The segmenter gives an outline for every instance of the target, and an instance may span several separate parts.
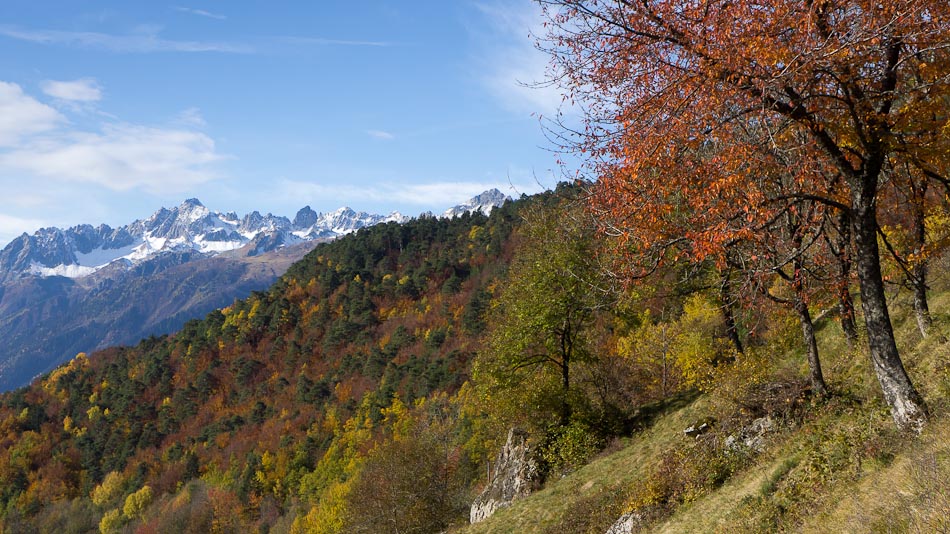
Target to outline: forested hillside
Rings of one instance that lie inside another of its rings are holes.
[[[377,226],[320,246],[286,273],[272,288],[192,322],[173,336],[145,340],[135,347],[110,349],[90,356],[82,354],[31,386],[3,396],[0,420],[0,501],[5,531],[111,531],[138,525],[162,532],[242,531],[317,522],[342,522],[347,485],[375,444],[394,434],[424,441],[454,422],[458,408],[450,398],[467,379],[492,296],[502,281],[521,202],[496,209],[489,219],[478,213],[445,220],[427,216],[407,223]],[[431,498],[447,499],[436,512],[443,523],[464,514],[464,494],[474,475],[475,461],[459,447],[465,437],[453,435],[448,443],[432,443],[452,450],[432,476],[451,475],[458,494],[434,493]]]

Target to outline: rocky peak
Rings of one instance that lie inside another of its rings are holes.
[[[473,197],[464,203],[450,208],[444,212],[442,216],[446,218],[453,218],[467,213],[480,212],[487,215],[495,208],[503,205],[510,198],[495,187]]]
[[[293,220],[293,228],[300,230],[304,230],[310,228],[317,222],[318,214],[308,205],[298,211]]]

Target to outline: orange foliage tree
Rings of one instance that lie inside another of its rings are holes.
[[[947,248],[948,242],[947,230],[942,222],[947,212],[947,190],[941,191],[932,187],[929,181],[920,179],[921,173],[920,168],[906,163],[894,167],[884,191],[883,202],[887,207],[883,210],[881,238],[892,259],[902,273],[903,283],[913,293],[913,305],[920,334],[926,338],[932,322],[927,296],[929,265],[931,257]],[[898,205],[903,209],[888,209]]]
[[[568,130],[563,136],[586,157],[599,180],[595,202],[610,226],[634,250],[675,250],[694,259],[711,259],[723,264],[727,249],[738,240],[754,239],[788,202],[808,200],[848,214],[872,363],[895,421],[899,428],[919,431],[927,420],[927,407],[906,374],[895,343],[881,275],[877,212],[880,186],[889,165],[901,159],[916,162],[940,181],[945,155],[929,132],[947,128],[948,58],[950,43],[950,5],[942,0],[830,0],[737,2],[733,0],[539,0],[547,16],[547,35],[541,46],[551,53],[555,75],[568,93],[564,97],[584,110],[584,128]],[[795,163],[781,170],[791,176],[788,186],[777,191],[764,187],[760,177],[774,175],[780,163],[779,151]]]

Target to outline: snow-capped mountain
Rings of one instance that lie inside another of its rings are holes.
[[[0,392],[23,385],[36,376],[81,353],[175,331],[187,321],[270,286],[293,263],[304,257],[317,243],[378,223],[407,220],[401,214],[373,215],[345,208],[321,214],[305,206],[293,219],[255,212],[245,215],[213,212],[193,198],[174,208],[157,210],[152,216],[121,227],[81,225],[67,229],[47,228],[17,238],[0,251]],[[490,191],[446,212],[447,218],[473,211],[485,213],[503,201],[501,193]]]
[[[442,217],[449,218],[453,218],[466,213],[480,212],[487,216],[494,208],[502,206],[507,201],[511,198],[497,189],[491,189],[480,194],[472,198],[466,203],[450,208],[443,213]]]
[[[358,212],[346,207],[327,213],[317,213],[308,206],[299,210],[293,219],[255,211],[240,217],[235,212],[222,213],[209,210],[198,199],[189,199],[171,209],[161,208],[149,217],[115,229],[103,224],[95,227],[88,224],[78,225],[65,230],[53,227],[40,229],[32,235],[24,233],[0,250],[0,282],[30,275],[78,278],[92,274],[108,266],[112,269],[132,267],[163,253],[192,253],[201,258],[247,247],[247,256],[254,256],[281,247],[314,240],[329,240],[375,224],[407,221],[406,217],[397,212],[381,215]],[[467,213],[479,212],[488,215],[493,208],[503,205],[509,198],[497,189],[492,189],[444,212],[442,217],[451,218]]]
[[[309,206],[299,210],[292,221],[286,217],[253,212],[241,217],[234,213],[212,212],[196,199],[188,199],[175,208],[158,210],[150,217],[116,229],[103,224],[96,227],[86,224],[64,230],[57,228],[43,228],[31,235],[25,233],[7,245],[0,253],[0,281],[28,275],[82,277],[114,264],[130,267],[163,253],[176,252],[193,252],[206,257],[252,245],[247,255],[256,255],[280,247],[308,241],[332,239],[367,226],[390,221],[402,222],[408,219],[396,212],[386,216],[357,212],[345,207],[327,214],[315,213]]]

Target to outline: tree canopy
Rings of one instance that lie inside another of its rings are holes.
[[[589,331],[597,310],[605,304],[605,293],[599,279],[600,273],[595,262],[596,244],[589,219],[576,201],[566,201],[550,209],[540,206],[527,210],[516,255],[509,269],[508,278],[494,309],[487,345],[476,364],[476,372],[484,383],[507,390],[500,398],[515,396],[528,403],[516,402],[520,408],[526,405],[554,405],[560,425],[568,424],[572,411],[571,392],[573,367],[594,357]],[[522,414],[533,417],[552,415],[541,409]]]
[[[846,214],[852,226],[856,265],[874,367],[898,427],[919,430],[926,419],[926,406],[906,375],[895,344],[882,283],[877,220],[881,185],[896,164],[905,160],[923,170],[921,176],[947,186],[945,132],[948,125],[950,6],[939,0],[759,2],[653,0],[644,2],[585,0],[540,0],[550,21],[543,46],[551,52],[554,68],[570,99],[585,111],[585,128],[565,134],[574,148],[590,158],[590,169],[599,181],[595,204],[605,222],[632,250],[677,250],[677,254],[724,263],[729,249],[736,241],[762,239],[765,226],[797,203],[806,202]],[[775,188],[774,176],[789,175]]]

